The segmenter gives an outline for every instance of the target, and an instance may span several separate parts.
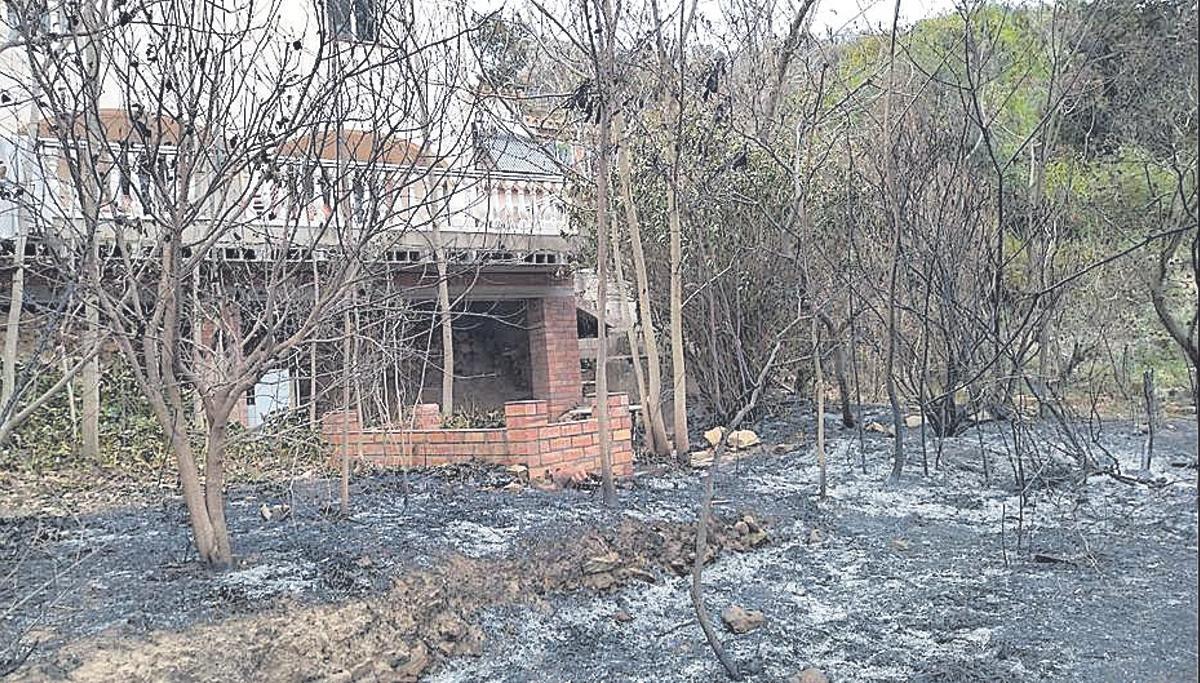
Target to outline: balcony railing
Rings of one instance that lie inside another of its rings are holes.
[[[381,174],[371,178],[343,177],[339,184],[327,180],[329,174],[316,170],[310,180],[264,180],[254,183],[256,189],[247,202],[244,218],[265,224],[290,224],[306,227],[322,225],[337,219],[344,224],[367,222],[375,227],[428,229],[435,219],[441,229],[450,231],[534,235],[561,235],[568,229],[567,215],[559,196],[563,188],[562,181],[501,178],[461,173],[451,176],[443,175],[433,184],[423,179],[409,182]]]

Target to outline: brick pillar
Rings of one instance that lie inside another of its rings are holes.
[[[420,430],[429,430],[440,429],[442,424],[442,418],[439,404],[433,403],[428,403],[424,404],[417,404],[413,409],[413,419],[411,429]]]
[[[534,397],[546,401],[550,417],[554,418],[579,404],[582,397],[582,387],[575,301],[571,295],[528,300],[527,319],[529,331],[532,389]]]

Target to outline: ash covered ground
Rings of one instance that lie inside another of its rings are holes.
[[[224,574],[210,573],[193,562],[182,502],[151,491],[104,511],[62,508],[61,514],[0,509],[0,646],[16,680],[188,680],[711,681],[723,676],[692,615],[685,575],[701,482],[697,471],[644,471],[619,492],[620,507],[607,511],[595,492],[511,486],[503,471],[464,468],[442,473],[372,475],[355,480],[351,521],[330,514],[333,482],[313,479],[231,489],[228,508],[239,566]],[[1010,462],[1011,430],[1003,423],[988,423],[942,443],[941,466],[922,477],[918,434],[908,434],[909,473],[900,484],[884,485],[893,441],[881,434],[829,429],[829,499],[818,501],[811,421],[798,412],[757,424],[765,446],[719,468],[713,559],[704,572],[705,598],[713,619],[730,603],[765,613],[764,625],[743,635],[720,633],[748,680],[784,681],[806,667],[820,667],[832,681],[1192,681],[1197,675],[1197,439],[1195,419],[1169,421],[1159,432],[1152,475],[1143,481],[1105,475],[1032,487],[1022,506]],[[1096,447],[1116,457],[1125,473],[1135,473],[1143,437],[1127,424],[1107,423]],[[768,532],[766,543],[743,544],[733,524],[749,515]],[[1049,424],[1027,438],[1026,448],[1053,451],[1057,436]],[[989,455],[988,482],[984,482],[981,448]]]

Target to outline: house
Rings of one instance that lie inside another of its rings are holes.
[[[386,8],[373,0],[326,0],[314,16],[311,2],[285,0],[273,22],[244,23],[247,37],[263,31],[282,46],[273,59],[303,75],[309,59],[338,91],[322,104],[337,116],[311,115],[304,126],[262,120],[268,109],[239,111],[240,100],[274,102],[272,93],[230,91],[231,105],[212,97],[203,116],[146,104],[111,74],[96,109],[60,112],[42,102],[17,51],[2,53],[7,71],[0,83],[10,106],[0,106],[0,183],[21,187],[20,197],[0,190],[0,292],[7,292],[15,271],[25,274],[25,309],[52,309],[91,248],[103,274],[154,271],[154,225],[185,220],[179,261],[193,266],[184,282],[195,301],[191,326],[194,373],[220,375],[223,361],[242,353],[243,337],[265,333],[250,322],[258,305],[285,299],[270,335],[298,326],[321,292],[354,272],[357,309],[344,320],[353,335],[355,417],[361,423],[397,420],[408,406],[440,403],[441,341],[436,332],[442,284],[451,304],[457,397],[473,410],[501,409],[510,402],[535,401],[550,422],[582,402],[572,228],[566,203],[566,169],[576,161],[570,147],[534,137],[470,77],[473,63],[459,44],[436,37],[462,24],[451,4],[435,11],[406,2]],[[346,405],[348,345],[324,341],[315,329],[312,340],[295,346],[259,375],[234,417],[251,428],[284,408],[303,409],[315,418]],[[92,154],[96,188],[91,198],[81,196],[67,160],[85,148]],[[41,27],[64,21],[52,5]],[[69,92],[55,100],[68,107],[75,100]],[[229,312],[221,303],[235,300],[240,309]],[[421,71],[423,79],[391,81]],[[160,91],[173,84],[159,75]]]

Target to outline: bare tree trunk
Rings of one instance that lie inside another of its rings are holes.
[[[623,144],[623,116],[618,112],[614,119],[614,131],[619,143],[617,152],[618,176],[627,225],[629,229],[638,303],[638,310],[646,354],[647,366],[647,390],[642,397],[650,450],[660,455],[670,452],[670,443],[666,435],[664,419],[661,406],[661,362],[649,294],[648,279],[639,219],[633,199],[631,183],[631,165],[626,144]]]
[[[448,265],[437,218],[435,216],[433,223],[434,254],[438,277],[438,298],[439,320],[442,348],[441,412],[445,418],[454,415],[454,382],[455,364],[451,307],[448,283]]]
[[[210,563],[219,568],[228,568],[232,563],[232,551],[224,508],[224,468],[227,443],[228,413],[224,417],[208,415],[207,446],[205,456],[205,505],[214,534],[214,547]]]
[[[647,389],[638,341],[636,320],[630,320],[626,332],[639,399],[643,407],[643,421],[646,416],[646,401]],[[623,302],[626,290],[623,269],[623,260],[620,244],[619,223],[613,215],[610,233],[613,255],[614,277]],[[652,431],[647,419],[646,424],[646,434],[649,450],[654,451]]]
[[[81,414],[82,456],[90,461],[98,461],[100,457],[99,430],[101,373],[99,355],[95,354],[87,362],[81,374],[82,409]],[[99,342],[99,309],[91,294],[85,304],[86,316],[86,326],[84,336],[84,348],[93,349]]]
[[[100,457],[99,430],[101,370],[99,354],[95,353],[83,369],[81,377],[82,401],[81,420],[82,454],[87,460],[98,461]],[[101,142],[106,136],[95,105],[99,102],[102,59],[112,56],[101,53],[100,40],[88,40],[85,49],[85,73],[97,82],[86,85],[88,104],[93,105],[85,107],[86,143],[83,149],[95,160],[106,146]],[[97,225],[102,189],[96,176],[90,175],[80,193],[81,211],[87,225]],[[99,321],[100,313],[97,291],[85,293],[85,308],[86,326],[84,335],[84,348],[96,349],[100,338]],[[78,7],[83,26],[88,30],[94,30],[101,25],[97,3],[85,2]],[[94,235],[87,255],[88,267],[99,271],[99,244]],[[100,285],[98,276],[93,284]]]
[[[67,397],[69,418],[72,426],[72,443],[76,443],[79,435],[79,418],[77,408],[73,382],[68,381],[65,385],[65,389]],[[68,356],[64,348],[61,359],[63,376],[67,376],[70,371],[70,366]]]
[[[835,380],[838,386],[841,416],[843,427],[852,428],[856,423],[854,413],[851,407],[851,402],[848,378],[846,371],[847,359],[846,347],[848,343],[846,336],[848,326],[843,327],[840,335],[832,320],[825,312],[817,309],[816,313],[828,333],[833,344]]]
[[[1186,233],[1180,232],[1173,235],[1159,253],[1156,267],[1150,287],[1151,300],[1157,315],[1164,328],[1181,349],[1200,377],[1200,346],[1196,331],[1198,326],[1197,319],[1200,313],[1193,309],[1193,318],[1189,321],[1179,321],[1168,307],[1166,291],[1169,270],[1171,262]],[[1193,236],[1192,258],[1196,276],[1200,282],[1200,237]]]
[[[1143,390],[1147,419],[1147,436],[1142,459],[1142,469],[1146,474],[1150,474],[1154,448],[1156,409],[1154,382],[1154,372],[1153,368],[1147,368],[1143,374]]]
[[[670,237],[670,334],[672,362],[674,445],[679,458],[686,458],[689,445],[686,392],[686,371],[683,341],[682,302],[682,258],[680,209],[677,202],[677,185],[678,153],[672,153],[671,162],[675,177],[668,192],[667,203]]]
[[[685,461],[689,447],[686,395],[686,370],[683,340],[682,307],[682,218],[679,204],[680,154],[683,137],[685,84],[686,80],[686,55],[685,44],[695,16],[696,0],[692,0],[690,7],[685,12],[685,3],[681,1],[678,14],[679,31],[675,45],[674,63],[668,58],[657,1],[652,0],[651,7],[654,19],[654,28],[662,78],[671,77],[670,94],[663,118],[671,127],[671,136],[667,148],[668,181],[666,210],[669,230],[670,298],[669,308],[672,367],[673,432],[674,447],[678,458]]]
[[[816,320],[814,319],[812,327],[813,337],[814,379],[814,390],[816,402],[816,451],[819,470],[819,496],[822,501],[826,498],[827,484],[827,467],[825,447],[825,392],[823,366],[821,357],[820,342]]]
[[[596,407],[597,428],[601,463],[603,500],[606,506],[615,506],[616,500],[613,476],[608,398],[607,363],[608,358],[607,339],[607,319],[608,241],[605,234],[610,221],[609,212],[610,161],[612,138],[612,111],[614,100],[613,87],[615,17],[611,0],[595,0],[597,10],[603,18],[603,29],[599,47],[593,42],[593,55],[600,95],[599,132],[599,148],[596,163],[596,236],[597,312]]]
[[[895,378],[895,360],[897,347],[899,343],[897,287],[899,264],[901,256],[901,219],[895,181],[894,123],[891,118],[891,106],[894,95],[895,54],[900,0],[896,0],[890,39],[889,80],[884,102],[884,122],[887,145],[886,156],[884,160],[887,191],[893,231],[888,296],[888,333],[885,372],[885,384],[892,415],[894,438],[893,464],[890,479],[896,482],[902,475],[905,459],[903,439],[905,426],[898,399]]]
[[[339,510],[343,517],[348,517],[350,512],[349,489],[350,470],[349,425],[349,413],[351,409],[351,367],[352,359],[351,336],[353,332],[350,308],[344,312],[343,325],[342,354],[342,405],[344,412],[342,426],[342,456],[340,462]]]
[[[317,381],[318,367],[317,344],[315,339],[309,343],[309,398],[308,413],[310,428],[316,430],[319,425],[319,421],[317,401]],[[311,262],[314,294],[314,300],[320,299],[320,285],[319,270],[316,258],[312,258]]]
[[[0,380],[0,410],[6,408],[15,391],[16,371],[21,317],[23,309],[25,270],[24,262],[25,256],[26,235],[23,229],[19,229],[14,246],[13,268],[3,354],[3,376]]]
[[[192,273],[192,281],[190,319],[189,324],[191,336],[191,363],[194,368],[199,368],[203,363],[203,314],[200,300],[202,269],[198,265]],[[192,396],[194,421],[196,429],[204,429],[206,424],[205,408],[203,398],[198,390]]]
[[[205,492],[201,484],[193,450],[187,439],[186,428],[182,420],[176,419],[170,437],[179,470],[180,482],[193,534],[194,542],[201,560],[208,564],[219,565],[222,559],[219,554],[215,529],[208,514]],[[166,406],[158,398],[151,398],[152,403],[158,403],[155,410],[162,416],[166,416]]]

